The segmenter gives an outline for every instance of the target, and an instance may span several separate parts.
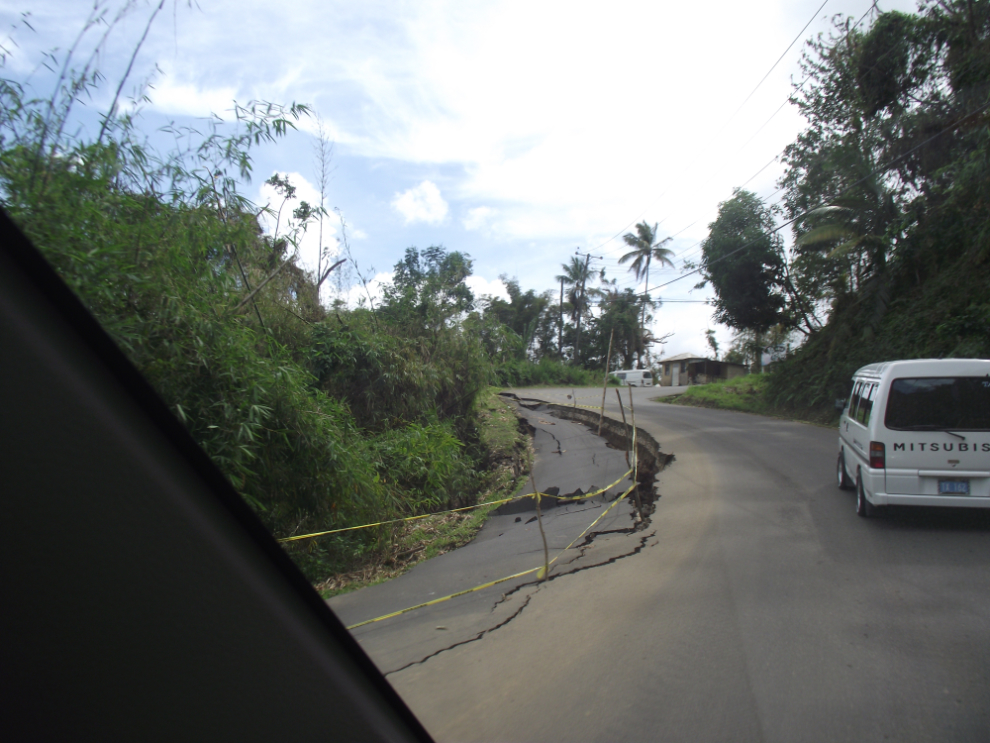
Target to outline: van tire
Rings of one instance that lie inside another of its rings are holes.
[[[857,495],[856,504],[856,514],[863,518],[870,518],[877,515],[877,507],[872,504],[867,500],[864,487],[862,481],[861,475],[857,473],[856,488]]]
[[[844,453],[840,452],[838,456],[837,465],[837,474],[836,474],[838,486],[841,490],[852,490],[854,487],[854,482],[849,478],[844,465]]]

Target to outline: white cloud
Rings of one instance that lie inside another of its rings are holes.
[[[466,230],[479,230],[489,226],[492,218],[497,213],[495,209],[485,206],[468,209],[468,216],[462,221]]]
[[[429,224],[440,224],[448,214],[449,206],[443,198],[438,187],[431,181],[425,180],[417,186],[400,193],[396,193],[392,203],[393,208],[402,214],[407,224],[417,222],[425,222]]]
[[[174,116],[183,115],[198,117],[206,117],[215,114],[225,119],[231,118],[229,113],[238,97],[238,89],[230,85],[211,87],[202,86],[191,82],[179,82],[174,75],[164,71],[153,80],[148,94],[153,109],[165,114]]]
[[[504,284],[501,280],[497,279],[490,281],[478,275],[471,275],[465,281],[466,285],[471,289],[477,299],[487,295],[509,301],[509,297]]]

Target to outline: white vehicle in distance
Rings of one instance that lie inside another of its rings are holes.
[[[990,360],[964,359],[930,359],[885,362],[865,366],[854,373],[852,393],[848,401],[836,401],[842,408],[836,478],[841,489],[856,489],[856,512],[863,517],[873,516],[879,507],[893,505],[945,506],[990,508]]]
[[[650,387],[654,385],[654,381],[650,370],[621,370],[612,372],[612,376],[618,379],[627,386],[637,386]]]

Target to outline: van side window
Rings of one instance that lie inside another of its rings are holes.
[[[863,382],[856,382],[850,400],[848,411],[849,417],[855,419],[857,408],[859,402],[861,390],[863,386]]]
[[[856,416],[857,420],[864,425],[868,425],[872,409],[873,401],[878,385],[874,383],[869,385],[866,389],[862,390]]]
[[[620,380],[625,380],[626,378],[626,374],[624,373],[620,373],[616,375]]]

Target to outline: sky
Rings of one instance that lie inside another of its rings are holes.
[[[439,245],[471,255],[475,274],[469,281],[476,294],[505,295],[499,275],[517,278],[523,289],[560,291],[554,278],[577,250],[621,286],[645,288],[618,260],[628,249],[621,238],[640,220],[653,224],[675,252],[674,268],[651,267],[651,297],[664,301],[652,325],[656,335],[673,334],[654,354],[707,353],[705,330],[713,328],[723,350],[731,341],[731,331],[711,320],[710,289],[694,289],[698,276],[685,276],[684,261],[696,259],[720,204],[741,186],[773,202],[782,170],[775,159],[802,129],[802,120],[787,98],[801,77],[799,65],[804,40],[829,31],[835,14],[862,17],[873,0],[765,0],[698,3],[644,2],[433,1],[347,2],[298,0],[280,7],[260,0],[166,0],[150,25],[157,4],[138,0],[116,25],[98,59],[106,84],[87,101],[78,125],[92,128],[109,103],[143,33],[148,30],[122,90],[131,96],[146,83],[140,123],[150,132],[170,122],[199,125],[212,113],[229,120],[232,104],[253,100],[308,104],[314,113],[277,144],[255,150],[253,178],[241,190],[256,203],[280,206],[280,197],[264,181],[274,173],[288,175],[300,199],[320,203],[318,131],[332,147],[324,203],[332,215],[323,226],[323,245],[334,253],[344,233],[372,294],[408,248]],[[18,3],[0,0],[3,46],[8,52],[3,76],[34,85],[39,94],[49,95],[53,78],[40,63],[44,52],[70,49],[93,6],[81,0]],[[311,228],[300,242],[300,262],[315,267],[319,234]],[[915,11],[911,0],[885,1],[881,10]],[[99,38],[99,28],[82,39],[77,58]],[[112,18],[123,3],[100,3]],[[366,290],[356,286],[345,294],[353,301]]]

